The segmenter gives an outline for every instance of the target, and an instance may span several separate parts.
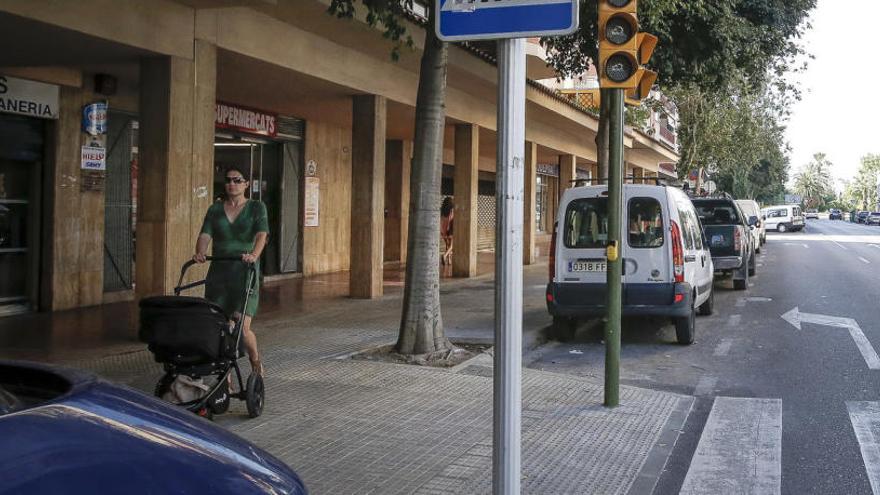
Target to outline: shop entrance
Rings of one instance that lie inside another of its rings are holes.
[[[215,140],[214,199],[218,201],[225,199],[224,177],[227,167],[234,165],[241,167],[248,171],[251,178],[250,198],[264,202],[267,208],[270,230],[269,241],[262,257],[263,275],[270,275],[301,272],[300,256],[301,250],[300,205],[302,174],[299,142],[279,142],[247,136],[224,136],[218,135]]]
[[[36,119],[11,115],[0,115],[0,315],[4,315],[36,310],[39,295],[40,213],[40,191],[43,154],[43,121]]]

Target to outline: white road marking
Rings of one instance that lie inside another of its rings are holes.
[[[863,257],[859,256],[861,257],[858,257],[859,260],[866,264],[870,264],[871,262]]]
[[[772,302],[772,298],[764,297],[748,297],[745,299],[749,302]]]
[[[714,356],[726,356],[729,352],[733,343],[732,339],[723,339],[716,347],[714,351]]]
[[[767,237],[768,241],[778,242],[783,241],[812,241],[839,242],[845,244],[859,243],[864,244],[871,243],[880,244],[880,235],[876,234],[866,235],[838,234],[826,235],[811,234],[807,233],[783,234],[768,233]]]
[[[869,369],[876,370],[880,370],[880,358],[856,321],[851,318],[805,313],[801,313],[797,306],[780,317],[800,330],[803,322],[848,329],[851,337],[862,355]]]
[[[847,401],[846,404],[852,425],[859,444],[861,453],[873,494],[880,494],[880,443],[874,432],[880,430],[880,402]]]
[[[746,304],[746,299],[744,298],[739,298],[735,304],[736,307],[744,307]]]
[[[680,494],[717,494],[726,493],[749,494],[780,494],[781,487],[782,400],[777,399],[737,398],[717,397],[714,403],[682,487]]]
[[[694,396],[702,396],[711,395],[717,383],[717,376],[701,376],[695,388],[694,392]]]
[[[809,248],[809,246],[805,243],[799,243],[785,242],[785,245],[792,246],[801,246],[805,248]]]
[[[836,245],[844,250],[849,250],[845,246],[836,241],[831,241]]]
[[[880,249],[880,245],[876,244],[867,244],[870,246],[875,248]]]

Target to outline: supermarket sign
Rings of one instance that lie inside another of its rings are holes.
[[[277,115],[221,102],[216,102],[215,123],[216,128],[234,130],[252,134],[275,137],[277,133]]]

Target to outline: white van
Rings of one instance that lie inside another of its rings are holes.
[[[696,212],[689,198],[678,189],[664,186],[625,184],[623,188],[625,209],[623,221],[621,255],[624,261],[622,308],[623,315],[658,315],[671,317],[676,327],[677,340],[681,345],[694,342],[695,313],[712,314],[714,302],[712,257]],[[579,317],[603,316],[606,310],[606,249],[608,237],[608,214],[607,185],[598,185],[572,188],[565,191],[559,206],[559,213],[551,244],[550,275],[546,293],[548,311],[554,318],[554,325],[562,329],[570,329]]]
[[[765,208],[762,211],[765,221],[765,228],[768,230],[775,230],[782,233],[789,231],[799,231],[803,229],[805,225],[805,219],[802,213],[800,206],[794,205],[779,205]]]
[[[762,215],[758,204],[755,200],[743,199],[737,199],[736,202],[747,219],[753,217],[758,217],[758,223],[750,227],[751,232],[754,240],[755,252],[760,254],[762,246],[766,243],[766,231],[765,222],[761,219]]]

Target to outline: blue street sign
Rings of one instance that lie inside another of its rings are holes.
[[[446,41],[459,41],[483,39],[498,39],[564,35],[573,33],[578,28],[578,0],[436,0],[436,30],[439,38]]]

